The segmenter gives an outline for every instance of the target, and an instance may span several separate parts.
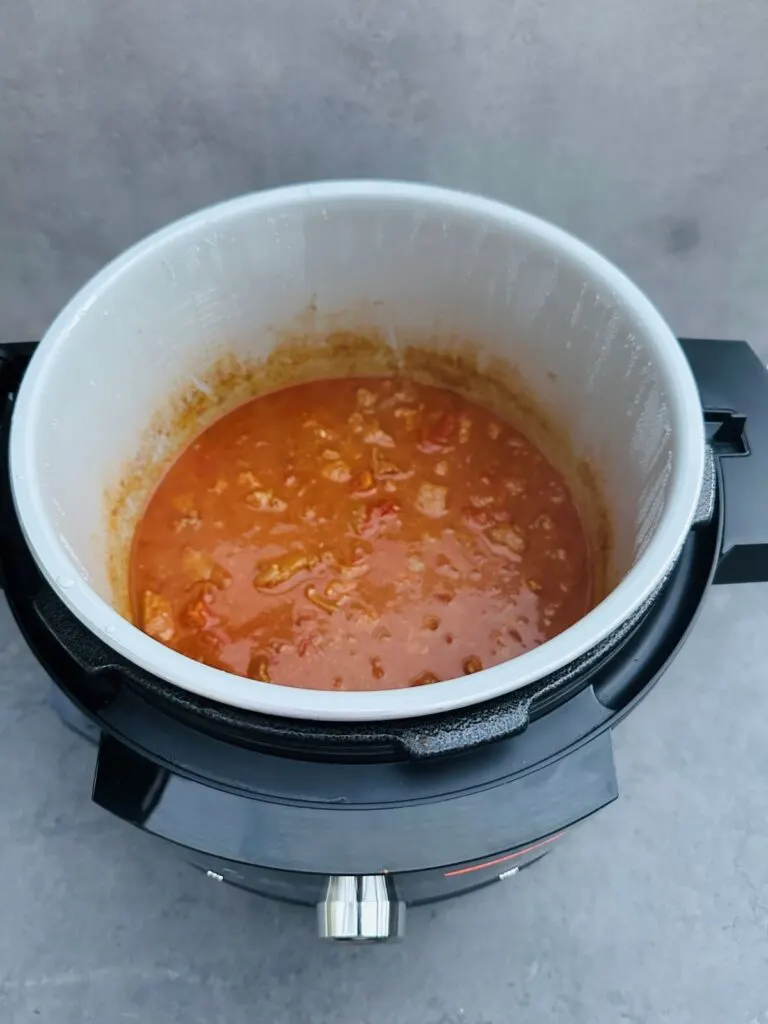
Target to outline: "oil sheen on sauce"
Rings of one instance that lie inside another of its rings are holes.
[[[131,554],[130,585],[133,619],[147,634],[188,657],[253,679],[309,688],[348,690],[394,689],[454,678],[509,660],[561,632],[587,612],[593,599],[588,547],[579,515],[562,476],[522,434],[494,414],[448,390],[390,377],[306,382],[255,398],[218,420],[184,450],[160,482],[136,528]]]

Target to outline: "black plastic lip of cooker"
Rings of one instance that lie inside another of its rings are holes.
[[[768,374],[746,342],[682,341],[699,385],[710,444],[714,454],[716,483],[712,518],[691,531],[676,567],[649,607],[605,657],[557,685],[544,680],[512,695],[473,708],[415,721],[335,724],[298,721],[238,711],[188,694],[126,662],[71,615],[42,579],[23,539],[10,494],[7,460],[7,440],[14,395],[35,346],[33,342],[0,346],[0,398],[5,402],[0,453],[0,560],[8,600],[32,650],[63,691],[112,738],[175,770],[237,789],[250,777],[247,755],[259,752],[302,761],[376,763],[408,760],[424,762],[438,755],[465,755],[474,750],[476,764],[497,760],[490,752],[510,745],[491,743],[515,737],[514,755],[502,774],[546,761],[617,723],[653,685],[685,638],[710,582],[768,581]],[[445,792],[447,762],[441,757],[441,791]]]

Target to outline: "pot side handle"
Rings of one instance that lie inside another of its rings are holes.
[[[702,402],[708,444],[714,455],[721,488],[720,497],[723,521],[722,543],[714,583],[768,582],[768,370],[747,342],[684,338],[679,340],[697,382]]]

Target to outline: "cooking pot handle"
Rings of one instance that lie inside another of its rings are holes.
[[[747,343],[715,340],[680,339],[698,385],[704,413],[708,444],[715,457],[716,470],[721,484],[723,531],[719,560],[714,579],[714,583],[768,582],[768,370]]]

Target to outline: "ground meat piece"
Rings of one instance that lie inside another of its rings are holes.
[[[412,687],[432,684],[440,681],[438,676],[436,676],[433,672],[427,671],[423,671],[418,675],[409,680],[408,686]]]
[[[323,476],[335,482],[344,483],[349,481],[352,476],[349,466],[342,460],[335,461],[326,463],[321,470]]]
[[[172,607],[170,600],[150,590],[144,592],[142,607],[142,627],[147,634],[156,639],[167,643],[174,637],[175,629]]]
[[[352,480],[352,494],[365,494],[375,489],[375,482],[373,474],[368,468],[356,473]]]
[[[472,507],[463,509],[463,515],[464,519],[469,526],[478,529],[483,530],[492,525],[494,521],[492,515],[485,509],[476,509]]]
[[[264,511],[273,513],[277,513],[285,511],[287,507],[287,503],[283,500],[275,496],[273,491],[269,490],[255,490],[247,495],[245,499],[246,505],[258,511]]]
[[[461,571],[444,555],[438,555],[435,561],[435,572],[439,575],[452,580],[459,580],[461,577]]]
[[[525,484],[521,480],[514,478],[508,478],[503,481],[503,485],[512,497],[519,497],[523,495],[526,489]]]
[[[260,487],[260,483],[254,473],[250,469],[239,473],[237,477],[237,482],[244,486],[246,486],[251,489],[255,489]]]
[[[515,553],[521,553],[525,548],[525,542],[522,533],[515,527],[509,524],[502,524],[488,529],[488,537],[495,543],[503,546]]]
[[[541,514],[535,518],[531,524],[531,528],[544,531],[546,533],[551,533],[555,527],[555,523],[551,516],[545,514]]]
[[[198,531],[202,525],[202,520],[197,512],[192,512],[173,521],[174,532],[179,533],[187,529]]]
[[[180,622],[185,626],[200,630],[205,630],[219,620],[211,606],[211,597],[215,590],[214,585],[208,581],[200,581],[193,585],[190,599],[184,606],[179,615]]]
[[[374,474],[377,480],[397,479],[402,480],[407,479],[414,474],[412,470],[405,470],[394,463],[383,458],[378,448],[374,448],[373,453],[373,468]]]
[[[182,554],[182,564],[186,572],[192,577],[197,580],[204,580],[209,578],[212,565],[212,560],[210,556],[194,548],[188,547],[184,547]]]
[[[365,425],[365,420],[361,413],[355,411],[349,418],[348,424],[353,434],[361,434]]]
[[[450,444],[455,437],[457,428],[457,417],[452,413],[446,413],[441,415],[429,424],[422,437],[419,447],[422,451],[428,453],[440,451]]]
[[[260,568],[253,581],[255,587],[271,589],[285,583],[298,573],[311,568],[317,563],[317,559],[310,558],[307,554],[300,552],[291,552],[280,560],[267,563]]]
[[[379,536],[388,528],[397,525],[399,521],[400,505],[390,500],[385,500],[369,506],[361,513],[357,532],[363,537],[372,538]]]
[[[345,579],[352,580],[359,578],[367,574],[370,570],[370,566],[362,562],[361,563],[350,565],[342,565],[339,570],[339,574]]]
[[[366,443],[380,447],[391,448],[395,447],[395,443],[392,437],[384,431],[379,428],[374,428],[366,432],[363,439]]]
[[[555,485],[551,485],[549,492],[549,499],[552,504],[559,505],[563,504],[565,501],[567,496],[565,490]]]
[[[447,487],[425,482],[420,486],[416,501],[417,508],[425,515],[434,518],[438,518],[446,514],[447,508]]]
[[[373,409],[375,407],[377,400],[377,396],[372,392],[366,388],[360,387],[357,392],[357,404],[359,409],[366,411]]]
[[[254,653],[251,657],[248,664],[247,675],[252,679],[267,682],[272,682],[269,670],[269,660],[267,656],[262,653]]]

